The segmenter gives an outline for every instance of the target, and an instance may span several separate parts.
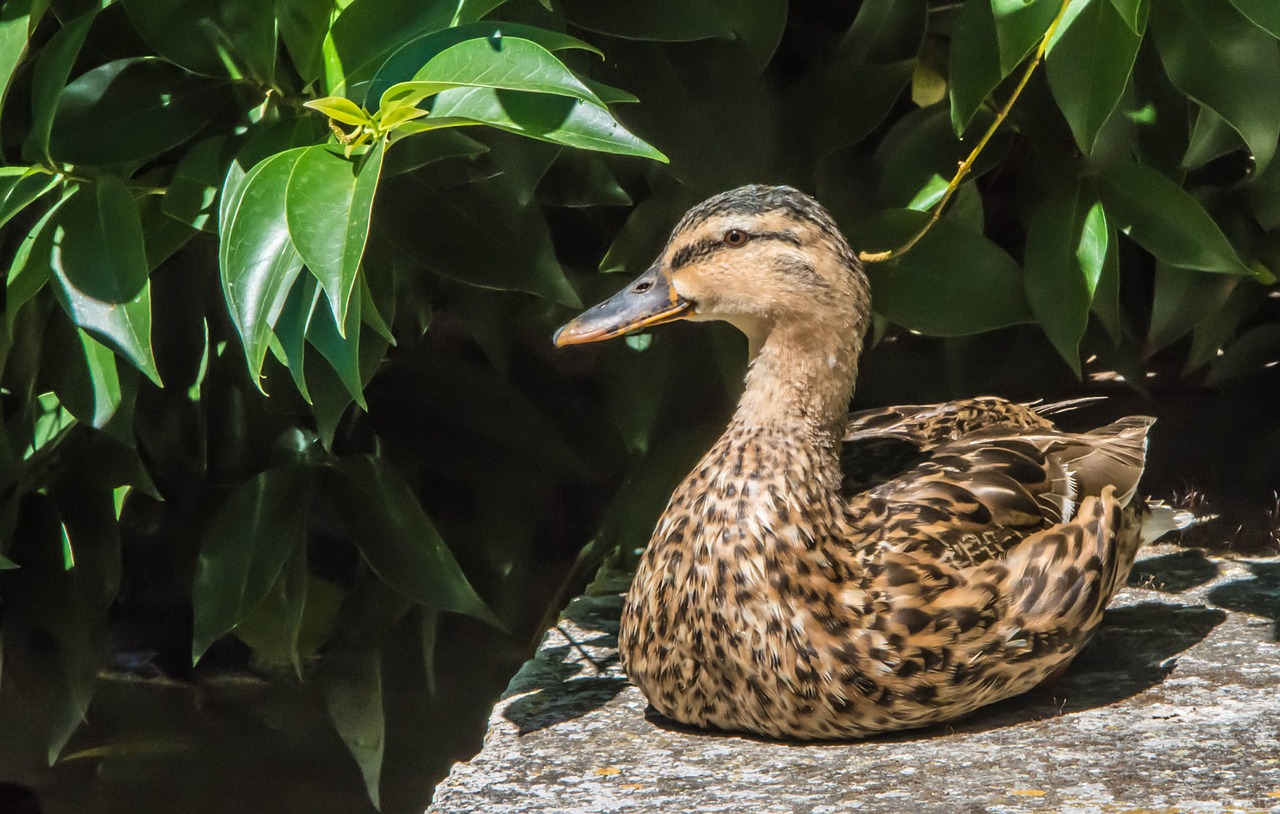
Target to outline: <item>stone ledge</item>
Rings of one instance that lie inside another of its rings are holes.
[[[1058,685],[992,706],[952,725],[866,741],[814,745],[772,742],[739,735],[685,730],[659,717],[620,671],[615,646],[623,580],[605,575],[573,603],[513,681],[492,715],[483,751],[469,762],[457,764],[436,791],[433,814],[527,814],[533,812],[726,812],[832,814],[839,812],[1025,812],[1276,812],[1280,801],[1280,558],[1231,560],[1168,546],[1152,548],[1135,569],[1135,586],[1120,593],[1097,636]]]

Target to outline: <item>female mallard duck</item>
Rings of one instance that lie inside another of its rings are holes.
[[[687,724],[801,739],[860,737],[946,721],[1034,687],[1062,670],[1095,632],[1105,607],[1130,572],[1149,510],[1135,495],[1152,418],[1130,417],[1087,433],[1063,433],[1038,409],[993,398],[847,414],[870,307],[868,283],[860,262],[825,209],[809,196],[787,187],[747,186],[715,196],[685,214],[656,263],[632,284],[560,329],[557,345],[592,342],[676,319],[729,321],[747,335],[752,359],[741,400],[726,432],[675,491],[650,541],[626,600],[618,639],[624,669],[660,713]]]

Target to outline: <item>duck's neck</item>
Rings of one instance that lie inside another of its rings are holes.
[[[760,342],[746,376],[744,391],[733,419],[733,426],[739,430],[772,429],[803,434],[812,438],[838,440],[844,431],[849,401],[852,395],[862,343],[863,326],[858,318],[851,315],[831,322],[796,321],[775,323]]]

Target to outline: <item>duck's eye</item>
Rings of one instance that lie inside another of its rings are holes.
[[[644,280],[635,285],[633,289],[634,293],[643,294],[652,288],[653,282],[649,280]]]
[[[749,240],[749,236],[745,231],[738,229],[731,229],[726,232],[723,237],[723,242],[730,247],[740,247],[746,244]]]

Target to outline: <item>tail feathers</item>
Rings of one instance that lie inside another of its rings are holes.
[[[1173,531],[1185,529],[1197,523],[1205,522],[1213,519],[1218,515],[1197,515],[1193,512],[1175,509],[1161,501],[1148,500],[1147,505],[1149,512],[1142,517],[1141,535],[1144,542],[1153,542]]]

